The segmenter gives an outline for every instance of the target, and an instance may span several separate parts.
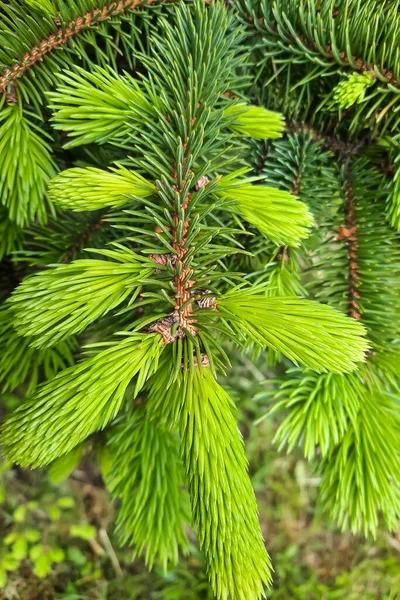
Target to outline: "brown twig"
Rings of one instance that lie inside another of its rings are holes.
[[[151,4],[152,0],[119,0],[103,7],[103,9],[97,8],[87,12],[83,16],[79,16],[67,23],[65,27],[58,27],[56,32],[51,34],[48,38],[41,41],[27,52],[9,68],[5,69],[0,79],[0,93],[6,93],[7,101],[12,103],[17,101],[16,89],[17,81],[22,75],[36,63],[41,60],[55,49],[67,43],[69,39],[73,37],[90,26],[94,26],[111,18],[125,11],[137,9],[140,3]]]
[[[190,270],[187,266],[186,259],[186,255],[189,249],[187,246],[187,236],[189,225],[189,221],[185,219],[180,239],[178,239],[178,230],[181,225],[179,215],[175,212],[172,216],[174,223],[172,246],[176,253],[177,258],[175,266],[174,284],[176,291],[174,316],[178,324],[177,337],[183,337],[185,329],[196,335],[196,329],[191,317],[193,313],[193,304],[190,291],[195,282],[190,279]],[[184,212],[188,207],[191,195],[188,191],[181,204],[181,208]],[[176,190],[181,197],[186,183],[185,179],[180,187],[175,183]],[[175,170],[174,178],[177,182],[177,174]],[[184,146],[184,152],[186,152],[187,140]],[[186,159],[185,157],[183,167],[185,166]]]
[[[301,164],[299,164],[294,175],[294,179],[293,184],[291,191],[292,195],[298,196],[300,192],[301,180],[301,173],[302,169]],[[290,246],[281,246],[275,256],[274,260],[278,262],[285,261],[287,264],[290,260]]]
[[[70,262],[75,254],[90,237],[93,234],[100,228],[103,223],[103,218],[101,217],[89,226],[82,232],[78,235],[74,243],[67,249],[61,262],[62,264],[66,264]]]
[[[117,577],[121,577],[123,574],[121,567],[119,563],[118,558],[112,545],[106,530],[107,529],[101,528],[99,530],[99,536],[104,546],[109,557]]]
[[[287,128],[290,133],[302,132],[310,134],[314,142],[321,142],[322,147],[326,150],[329,150],[334,153],[342,155],[345,158],[358,155],[364,147],[372,141],[367,137],[351,141],[343,140],[336,136],[328,135],[320,131],[315,127],[303,122],[291,121],[287,121]]]
[[[345,180],[346,200],[344,209],[345,211],[345,225],[337,228],[337,232],[336,240],[345,240],[347,248],[348,266],[348,314],[357,320],[361,319],[359,300],[360,296],[358,289],[360,286],[360,281],[358,259],[357,224],[354,203],[354,196],[352,187],[349,178],[349,169],[346,169],[345,176]]]

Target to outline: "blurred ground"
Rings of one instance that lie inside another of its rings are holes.
[[[0,600],[212,600],[213,596],[207,584],[204,569],[194,536],[190,554],[183,558],[175,571],[164,574],[157,568],[149,575],[141,560],[131,561],[131,550],[119,548],[117,537],[113,532],[113,508],[105,491],[97,468],[90,459],[85,460],[67,481],[57,485],[50,483],[45,470],[32,472],[2,465],[1,479],[0,558]],[[275,567],[274,588],[267,597],[275,600],[334,600],[400,600],[400,539],[381,530],[376,540],[367,540],[337,531],[316,503],[318,480],[300,454],[289,456],[278,452],[271,442],[277,421],[267,419],[258,425],[253,424],[268,408],[270,383],[263,383],[269,371],[260,359],[254,364],[248,360],[238,358],[225,382],[238,403],[251,473],[260,508],[260,517],[267,545]]]

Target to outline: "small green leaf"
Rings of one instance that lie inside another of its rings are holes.
[[[49,549],[48,555],[52,562],[62,562],[65,558],[65,554],[63,550],[58,547],[54,547]]]
[[[26,539],[20,535],[14,543],[12,547],[12,551],[13,557],[17,560],[22,560],[26,558],[28,553],[28,545]]]
[[[32,543],[38,541],[40,538],[40,533],[38,530],[32,529],[30,529],[25,532],[25,538],[28,542]]]
[[[48,513],[51,520],[59,520],[61,516],[61,512],[59,508],[56,506],[52,506],[48,508]]]
[[[15,571],[19,566],[19,561],[10,553],[9,553],[4,556],[2,560],[2,567],[8,571]]]
[[[12,532],[6,536],[3,541],[5,545],[9,545],[13,543],[17,538],[17,534],[16,532]]]
[[[90,525],[73,525],[70,530],[70,534],[74,537],[78,537],[84,540],[86,540],[93,539],[96,535],[96,529],[94,526]]]
[[[0,589],[5,587],[7,582],[7,574],[5,569],[1,566],[0,567]]]
[[[13,517],[15,522],[21,522],[25,520],[27,509],[27,505],[25,504],[21,504],[23,505],[18,506],[15,511],[14,510]]]
[[[34,567],[33,571],[38,577],[43,578],[47,576],[51,571],[51,561],[49,555],[43,554],[35,561],[34,562]]]
[[[43,553],[44,555],[44,546],[41,544],[37,544],[31,548],[29,552],[29,556],[32,561],[36,561]]]
[[[62,509],[66,509],[73,508],[75,505],[75,501],[73,497],[67,496],[66,497],[62,497],[57,500],[57,502],[58,506]]]
[[[67,559],[77,566],[82,566],[87,562],[86,558],[79,548],[75,546],[74,546],[67,548]]]

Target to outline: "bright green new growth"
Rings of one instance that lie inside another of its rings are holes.
[[[54,19],[57,13],[57,7],[53,4],[52,0],[23,0],[24,3],[30,6],[36,10],[42,11],[48,14]]]
[[[254,139],[272,139],[281,137],[283,133],[285,122],[283,116],[279,113],[267,110],[263,107],[253,106],[241,104],[237,104],[229,107],[224,110],[224,115],[232,120],[229,125],[230,129],[237,134],[250,137]]]
[[[256,227],[272,241],[279,245],[298,246],[303,238],[308,237],[309,229],[313,223],[313,217],[307,206],[285,191],[261,185],[253,185],[228,176],[221,178],[216,189],[216,194],[234,201],[238,211],[243,215],[244,219]]]
[[[78,145],[96,142],[101,144],[113,140],[119,140],[127,136],[130,130],[129,118],[139,123],[144,119],[154,115],[154,109],[141,91],[136,80],[127,74],[123,76],[117,74],[112,70],[96,67],[90,72],[77,67],[75,72],[59,75],[63,84],[59,85],[56,92],[49,92],[50,107],[54,112],[54,128],[69,132],[69,137],[74,138],[64,146],[70,148]]]
[[[0,388],[3,392],[15,390],[21,384],[26,384],[26,394],[30,395],[35,389],[39,381],[44,375],[46,379],[51,379],[59,372],[73,364],[73,352],[75,344],[74,340],[63,341],[54,348],[43,349],[39,351],[31,346],[32,339],[16,335],[13,325],[13,310],[5,304],[0,307]]]
[[[10,299],[15,316],[14,323],[17,330],[23,335],[32,337],[31,345],[39,348],[53,345],[70,336],[81,332],[90,324],[128,299],[130,303],[134,301],[144,280],[150,276],[154,270],[153,262],[120,245],[116,245],[116,250],[90,250],[111,260],[80,259],[68,264],[57,265],[45,271],[40,272],[24,280]]]
[[[132,393],[135,397],[146,381],[157,369],[162,341],[158,334],[126,334],[122,341],[97,344],[97,348],[106,347],[95,355],[63,371],[40,388],[33,398],[15,411],[4,425],[2,437],[7,456],[20,465],[35,467],[42,466],[67,453],[93,433],[105,427],[118,413],[122,405],[127,388],[133,378],[137,377]]]
[[[169,373],[153,378],[149,392],[149,414],[164,415],[164,420],[172,424],[176,421],[179,427],[182,453],[192,507],[193,520],[198,534],[201,548],[205,554],[209,576],[215,593],[218,600],[256,600],[263,597],[264,589],[271,581],[271,563],[265,548],[257,515],[257,505],[247,470],[247,464],[241,435],[233,413],[234,405],[230,397],[218,383],[209,368],[197,367],[180,373],[177,380],[166,390]]]
[[[331,373],[321,375],[311,372],[304,372],[298,369],[292,369],[288,374],[290,378],[285,379],[275,397],[279,401],[268,414],[284,409],[288,411],[286,417],[280,425],[275,435],[274,441],[280,443],[280,449],[287,444],[289,453],[298,445],[302,447],[305,456],[310,460],[314,458],[318,448],[324,457],[334,445],[339,444],[348,428],[355,421],[357,414],[366,392],[361,376],[357,372],[346,375]]]
[[[57,90],[48,94],[55,128],[70,135],[65,154],[59,146],[66,136],[55,135],[59,163],[92,164],[109,169],[75,167],[62,172],[50,185],[51,199],[67,212],[51,220],[47,228],[32,227],[22,255],[33,267],[51,262],[51,268],[24,280],[7,303],[12,320],[6,327],[4,369],[14,386],[24,377],[10,355],[56,356],[64,341],[55,349],[35,350],[77,333],[107,341],[110,332],[122,330],[123,341],[99,344],[100,352],[49,380],[5,423],[3,441],[7,453],[23,465],[39,466],[58,458],[53,470],[73,468],[85,439],[109,424],[115,430],[109,446],[114,465],[102,473],[121,504],[119,519],[123,535],[150,564],[160,557],[164,567],[176,561],[178,547],[185,545],[176,427],[179,431],[194,520],[218,600],[258,600],[270,582],[271,565],[263,542],[240,434],[233,413],[233,402],[215,379],[230,364],[224,343],[232,337],[244,351],[268,348],[324,374],[306,373],[298,394],[289,394],[297,412],[283,424],[279,434],[291,444],[300,443],[310,456],[318,444],[334,473],[335,456],[331,441],[338,445],[357,430],[358,409],[342,380],[359,381],[354,369],[368,348],[362,324],[349,317],[349,278],[345,204],[368,196],[367,205],[355,209],[358,231],[354,289],[361,296],[350,306],[361,311],[365,325],[396,340],[391,323],[398,302],[386,292],[397,262],[396,241],[367,211],[373,207],[383,220],[380,196],[368,170],[355,177],[352,161],[337,160],[314,143],[314,130],[305,144],[302,136],[288,135],[279,143],[253,142],[282,136],[285,122],[281,114],[245,104],[248,69],[276,59],[259,98],[256,85],[247,91],[254,102],[286,110],[290,130],[303,115],[281,91],[282,82],[290,90],[309,50],[314,60],[317,51],[298,44],[301,59],[286,69],[294,38],[288,34],[290,49],[274,37],[294,20],[294,0],[260,0],[261,15],[245,22],[246,33],[222,3],[180,3],[176,8],[156,3],[150,11],[143,4],[137,23],[129,8],[121,20],[113,9],[124,11],[128,3],[102,4],[102,14],[112,15],[108,23],[98,23],[81,38],[73,23],[67,52],[54,51],[36,64],[17,63],[22,72],[12,93],[36,106],[44,103],[41,92],[55,84]],[[96,2],[88,0],[80,16],[81,5],[57,3],[61,28],[72,19],[86,27],[99,14]],[[305,294],[299,272],[310,256],[316,271],[309,279],[323,286],[313,295],[343,311],[289,295]],[[271,45],[265,55],[247,64],[242,41],[252,25],[262,30],[257,43]],[[337,246],[342,236],[346,239],[335,256],[333,276],[325,276],[331,261],[317,256],[322,238]],[[18,37],[11,26],[0,54],[14,73],[15,56],[8,55]],[[27,32],[36,45],[58,26],[46,16],[43,27]],[[102,249],[119,237],[112,250],[98,250],[105,260],[81,260],[81,251],[88,245]],[[339,219],[328,236],[320,223],[324,212]],[[340,405],[338,396],[326,397],[335,384],[347,395]],[[324,56],[324,76],[318,84],[330,79],[331,60]],[[320,428],[311,432],[307,416],[321,418]],[[396,464],[387,461],[379,473],[390,477]],[[137,79],[119,72],[121,58]],[[369,488],[365,480],[351,480],[352,489]],[[310,16],[319,9],[319,0],[310,0]],[[243,163],[259,176],[246,178],[247,168],[236,170]],[[104,144],[102,148],[70,148],[93,143]],[[388,500],[384,510],[389,513],[390,491],[383,485]],[[93,61],[112,64],[114,68],[94,66]],[[383,236],[378,254],[372,243]],[[299,24],[304,24],[304,7],[300,7]],[[380,506],[375,493],[371,513]],[[102,210],[99,216],[76,212]],[[78,55],[86,70],[73,64]],[[14,328],[28,336],[19,340]],[[108,435],[96,436],[95,446]],[[358,115],[365,103],[353,107]],[[375,279],[377,270],[388,275]],[[304,99],[313,97],[305,87]],[[349,503],[340,506],[344,516]]]
[[[139,174],[120,166],[106,171],[94,167],[80,168],[73,168],[62,172],[49,183],[49,197],[56,204],[63,208],[75,211],[89,211],[113,207],[118,207],[128,203],[134,197],[144,198],[154,193],[154,186]]]
[[[355,72],[339,82],[333,91],[333,102],[338,105],[343,109],[348,109],[356,103],[359,103],[363,101],[365,94],[368,88],[375,83],[375,80],[371,74],[372,73],[364,72],[362,74]]]
[[[396,530],[398,526],[398,516],[400,512],[400,456],[398,445],[400,426],[397,410],[393,403],[379,393],[374,395],[366,393],[361,404],[355,421],[345,434],[339,446],[333,450],[324,460],[321,466],[321,501],[344,530],[349,528],[355,533],[361,531],[366,535],[371,534],[376,537],[378,523],[378,514],[381,513],[389,530]]]
[[[143,555],[147,566],[152,569],[156,557],[160,560],[162,566],[165,571],[179,561],[179,549],[185,551],[188,542],[184,530],[184,522],[188,520],[187,499],[182,487],[183,471],[179,451],[179,441],[177,436],[159,427],[156,419],[151,419],[146,412],[146,407],[142,405],[137,407],[113,429],[108,446],[112,467],[106,478],[107,487],[120,502],[117,520],[117,526],[122,544],[128,543],[134,546],[133,558]]]
[[[285,355],[296,364],[300,363],[318,372],[330,371],[340,373],[354,370],[364,358],[369,345],[365,338],[365,329],[361,324],[326,305],[300,298],[270,297],[262,296],[259,289],[254,288],[233,290],[218,299],[218,307],[222,316],[242,338],[245,330],[245,337],[263,347],[267,346]]]
[[[10,220],[20,226],[24,226],[36,218],[41,222],[46,222],[47,218],[46,213],[45,191],[47,182],[56,175],[56,167],[51,157],[49,145],[36,133],[34,124],[29,123],[21,107],[14,103],[2,108],[0,100],[0,203],[7,207]]]

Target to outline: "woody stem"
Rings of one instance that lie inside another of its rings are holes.
[[[16,102],[17,100],[15,87],[19,78],[38,61],[42,60],[45,56],[66,43],[71,38],[78,34],[89,27],[94,26],[111,18],[116,16],[124,11],[136,9],[142,0],[119,0],[103,7],[103,9],[97,8],[87,12],[83,16],[79,16],[67,23],[65,27],[58,27],[56,32],[52,34],[28,51],[10,67],[4,70],[0,78],[0,93],[7,93],[7,102]],[[148,5],[152,0],[144,0]]]

